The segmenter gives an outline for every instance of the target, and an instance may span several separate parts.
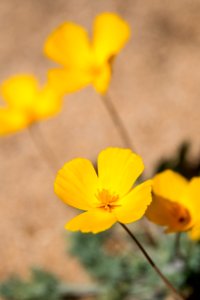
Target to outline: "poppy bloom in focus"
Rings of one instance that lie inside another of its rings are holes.
[[[98,159],[98,176],[92,164],[89,160],[82,158],[76,158],[65,164],[62,169],[58,172],[55,182],[55,192],[62,201],[71,206],[79,209],[85,211],[71,220],[65,225],[67,230],[97,233],[107,229],[117,222],[126,223],[130,223],[136,221],[142,217],[151,201],[151,179],[133,188],[133,184],[143,171],[144,167],[141,157],[134,153],[129,149],[113,148],[108,148],[99,153]]]

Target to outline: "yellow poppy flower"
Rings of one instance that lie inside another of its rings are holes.
[[[80,26],[70,22],[65,22],[54,31],[47,39],[44,49],[45,54],[51,59],[63,66],[63,68],[55,69],[49,71],[49,79],[53,82],[57,89],[60,89],[66,93],[74,92],[90,84],[92,84],[98,93],[105,93],[109,85],[111,74],[111,63],[116,54],[118,54],[129,38],[130,34],[130,29],[128,24],[117,15],[113,13],[103,13],[95,17],[93,29],[93,39],[90,41],[86,30]]]
[[[188,231],[191,238],[196,239],[200,238],[200,218],[199,214],[200,204],[200,177],[193,178],[191,181],[186,180],[185,178],[177,173],[170,170],[168,170],[156,175],[153,179],[152,189],[153,193],[153,199],[151,204],[146,211],[146,215],[149,220],[159,225],[166,227],[165,231],[166,233]]]
[[[151,201],[151,179],[145,182],[132,189],[133,184],[142,172],[144,168],[142,160],[140,157],[128,149],[114,148],[107,148],[100,153],[98,157],[98,176],[92,164],[89,160],[82,158],[77,158],[65,164],[62,169],[58,172],[55,182],[55,192],[66,204],[87,212],[85,212],[79,215],[66,224],[66,229],[74,231],[90,232],[97,233],[105,230],[111,227],[115,222],[130,223],[139,219],[143,216],[147,207]]]
[[[30,75],[16,75],[6,80],[1,84],[0,88],[1,96],[5,102],[4,106],[0,107],[0,135],[4,135],[9,133],[13,133],[26,127],[35,121],[47,118],[55,114],[60,110],[61,106],[61,98],[47,83],[44,87],[40,88],[37,81],[34,76]]]

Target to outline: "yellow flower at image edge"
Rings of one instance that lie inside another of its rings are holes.
[[[40,88],[37,81],[34,76],[30,75],[16,75],[4,81],[1,85],[0,89],[1,95],[6,105],[0,107],[0,135],[4,135],[6,134],[15,132],[24,128],[28,126],[34,122],[47,118],[55,114],[60,111],[62,102],[60,97],[47,83],[44,87]]]
[[[149,220],[159,225],[166,227],[165,231],[166,233],[187,231],[191,239],[195,240],[200,239],[200,216],[199,212],[200,208],[200,177],[195,177],[189,181],[179,174],[170,170],[167,170],[156,175],[153,179],[152,189],[153,195],[153,199],[151,204],[146,211],[146,215]]]
[[[80,26],[70,22],[66,22],[58,27],[47,39],[44,49],[45,54],[51,59],[60,64],[62,68],[50,70],[49,73],[49,79],[56,88],[66,93],[74,92],[90,84],[92,84],[98,93],[105,93],[109,85],[111,74],[111,63],[114,57],[118,54],[130,37],[130,29],[128,24],[116,14],[112,13],[102,13],[96,17],[94,21],[92,42],[90,41],[86,30]]]
[[[144,214],[147,207],[151,201],[151,180],[146,181],[136,187],[132,188],[133,184],[140,175],[144,168],[142,160],[140,157],[128,149],[114,148],[107,148],[100,153],[98,157],[98,176],[92,164],[89,160],[82,158],[77,158],[65,164],[62,169],[58,172],[55,182],[55,192],[62,201],[69,205],[79,209],[85,211],[67,223],[65,228],[74,231],[90,232],[97,233],[103,231],[109,228],[116,222],[127,223],[133,222],[141,218]]]

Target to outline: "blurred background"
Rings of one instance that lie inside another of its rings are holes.
[[[124,122],[133,142],[136,152],[142,156],[146,167],[146,177],[151,176],[162,159],[176,159],[178,150],[184,141],[189,143],[189,160],[192,166],[198,164],[200,151],[200,41],[200,2],[196,0],[167,1],[151,0],[59,0],[55,1],[49,0],[0,0],[0,80],[19,73],[33,73],[44,83],[47,69],[54,65],[43,56],[43,44],[50,32],[63,21],[72,21],[84,26],[91,33],[93,20],[96,15],[105,11],[116,12],[130,24],[132,32],[132,38],[114,62],[114,72],[108,94]],[[56,172],[65,162],[77,156],[86,157],[94,161],[99,151],[108,146],[124,146],[99,96],[91,86],[83,90],[65,97],[64,108],[59,115],[39,124],[40,130],[57,158],[57,169],[54,173],[45,162],[30,137],[28,130],[24,130],[15,134],[0,138],[0,283],[14,274],[26,279],[30,272],[30,267],[38,267],[59,277],[60,281],[76,284],[90,284],[93,280],[75,255],[71,255],[67,249],[72,246],[69,233],[64,231],[64,225],[76,212],[57,199],[53,191],[53,183]],[[144,296],[143,300],[155,298]]]

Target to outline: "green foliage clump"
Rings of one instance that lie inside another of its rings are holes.
[[[129,267],[129,263],[127,257],[123,257],[113,256],[107,253],[104,246],[105,241],[111,238],[111,231],[107,232],[103,232],[97,235],[89,234],[76,233],[71,236],[72,247],[71,248],[71,252],[78,257],[81,262],[87,269],[100,283],[104,285],[105,289],[109,290],[110,299],[122,299],[127,293],[129,289],[129,284],[132,277],[132,273]],[[116,289],[117,291],[117,296],[111,298],[111,294],[115,294]]]
[[[0,284],[0,296],[1,296],[8,300],[60,300],[59,283],[58,279],[53,275],[38,269],[33,269],[32,272],[30,281],[24,281],[19,278],[15,276],[12,277],[6,281]]]
[[[82,264],[99,283],[104,286],[105,290],[103,297],[103,299],[118,300],[126,299],[131,294],[135,295],[139,299],[143,299],[145,294],[145,300],[149,300],[153,297],[149,287],[155,283],[157,279],[156,275],[152,269],[138,251],[134,252],[127,249],[125,244],[125,249],[121,249],[115,253],[106,248],[108,243],[115,243],[112,239],[113,234],[112,230],[106,232],[100,233],[97,235],[90,234],[74,233],[71,236],[71,253],[77,256]],[[145,281],[148,277],[149,281],[146,285]],[[153,294],[155,291],[155,285],[154,287]],[[102,296],[99,298],[102,299]]]
[[[71,236],[71,250],[72,254],[77,256],[82,264],[104,289],[104,294],[99,296],[98,299],[120,300],[125,299],[131,299],[132,296],[139,300],[156,300],[164,299],[168,292],[166,287],[152,268],[147,262],[140,252],[135,249],[132,244],[127,249],[123,249],[113,254],[106,246],[107,243],[116,243],[112,241],[113,232],[111,231],[101,233],[97,235],[90,234],[74,233]],[[169,280],[180,290],[185,290],[189,297],[191,293],[195,295],[199,295],[200,263],[200,245],[194,243],[188,239],[187,234],[181,236],[179,247],[179,253],[176,253],[176,235],[160,235],[159,244],[155,247],[148,245],[144,235],[140,235],[139,238],[145,246],[147,251]],[[187,298],[190,300],[197,300],[198,298]],[[128,241],[124,241],[127,247]]]

